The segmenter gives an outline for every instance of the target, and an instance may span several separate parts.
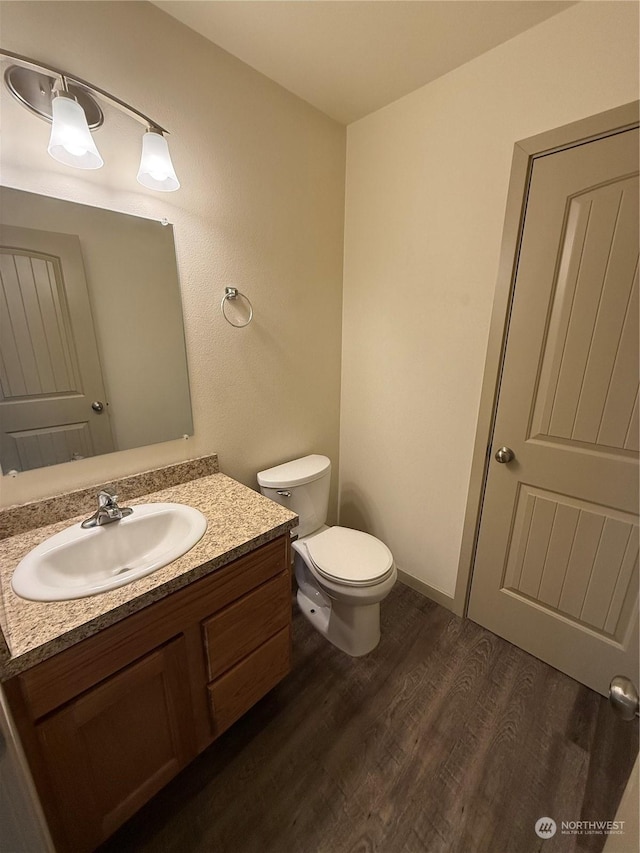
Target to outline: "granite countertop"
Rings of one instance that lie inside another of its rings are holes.
[[[182,503],[198,508],[208,519],[208,528],[201,540],[182,557],[145,577],[117,589],[82,599],[58,602],[31,602],[16,596],[10,585],[11,576],[18,563],[31,549],[56,533],[84,519],[87,513],[0,540],[0,594],[3,606],[0,610],[1,626],[11,654],[8,660],[0,660],[0,679],[5,679],[24,670],[223,566],[242,555],[288,531],[296,524],[297,515],[223,474],[217,473],[125,501],[129,505],[160,502]]]

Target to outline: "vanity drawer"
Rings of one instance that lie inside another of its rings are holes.
[[[291,616],[291,601],[290,576],[287,570],[263,584],[258,588],[209,618],[203,624],[209,680],[212,681],[256,649],[280,630],[289,625]]]
[[[283,629],[246,658],[208,686],[210,705],[215,733],[216,737],[221,734],[280,681],[290,671],[291,661],[291,645],[290,628]]]

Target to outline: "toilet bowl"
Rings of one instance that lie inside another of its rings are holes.
[[[314,627],[334,645],[351,656],[361,656],[373,650],[380,641],[380,603],[389,593],[397,578],[397,572],[391,552],[384,543],[367,533],[338,526],[326,527],[331,464],[327,457],[315,454],[260,472],[257,477],[261,492],[299,515],[299,524],[291,533],[298,536],[293,542],[295,576],[298,584],[297,601],[301,611]]]

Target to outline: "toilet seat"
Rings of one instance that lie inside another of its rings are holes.
[[[312,563],[320,575],[331,581],[351,586],[371,586],[384,580],[392,573],[394,566],[392,554],[384,543],[367,533],[343,527],[331,527],[318,534],[309,537],[305,543]]]

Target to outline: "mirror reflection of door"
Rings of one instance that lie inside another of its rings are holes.
[[[22,471],[115,451],[79,240],[77,236],[2,225],[0,235],[0,463],[4,471]]]

